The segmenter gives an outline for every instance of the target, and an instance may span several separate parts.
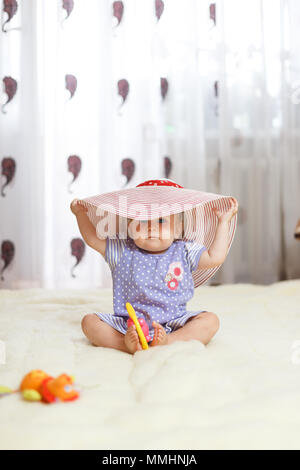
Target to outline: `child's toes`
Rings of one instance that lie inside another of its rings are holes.
[[[159,328],[159,324],[157,322],[153,321],[152,325],[154,328],[154,335],[156,336],[158,332]]]
[[[154,329],[154,333],[152,343],[151,341],[151,346],[155,346],[167,344],[167,335],[162,325],[159,324],[155,322],[153,322]]]
[[[130,353],[133,353],[138,350],[141,350],[142,348],[139,342],[139,339],[136,330],[135,326],[130,326],[132,327],[129,327],[125,335],[125,344],[127,348]]]
[[[159,331],[158,336],[158,340],[157,340],[160,345],[166,344],[167,342],[167,336],[166,332],[162,326],[161,329]]]

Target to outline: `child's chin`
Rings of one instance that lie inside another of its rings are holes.
[[[163,251],[168,249],[171,243],[167,243],[163,244],[160,239],[156,238],[149,238],[141,241],[141,243],[139,243],[139,246],[143,249],[155,252]]]

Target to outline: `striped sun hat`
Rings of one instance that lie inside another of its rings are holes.
[[[99,229],[99,222],[106,217],[108,231],[105,235],[111,238],[127,238],[127,219],[142,220],[150,220],[169,215],[183,213],[184,229],[182,239],[186,241],[191,241],[205,246],[208,251],[214,239],[218,223],[218,219],[213,210],[215,208],[222,212],[230,210],[230,197],[191,189],[187,189],[170,179],[160,178],[145,181],[132,188],[118,190],[82,199],[78,201],[88,209],[87,213],[90,220],[96,228],[99,238],[105,238]],[[192,275],[195,288],[205,283],[217,272],[221,265],[213,268],[193,271]],[[231,219],[229,233],[228,253],[231,247],[237,226],[237,213]]]

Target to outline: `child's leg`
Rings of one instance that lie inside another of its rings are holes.
[[[162,326],[157,324],[155,326],[154,338],[151,344],[151,346],[170,344],[176,341],[187,341],[193,339],[199,340],[201,342],[205,345],[207,345],[219,328],[219,321],[218,316],[211,312],[204,312],[189,319],[184,326],[169,334],[167,334]]]
[[[204,312],[189,319],[184,326],[173,332],[168,335],[168,344],[172,343],[179,340],[184,341],[192,339],[198,340],[205,345],[207,345],[214,335],[215,335],[219,328],[219,321],[218,316],[211,312]]]
[[[95,314],[88,314],[83,317],[81,324],[83,332],[93,345],[111,348],[133,354],[137,350],[142,349],[140,345],[137,333],[134,327],[129,328],[125,335],[121,333],[103,321]]]

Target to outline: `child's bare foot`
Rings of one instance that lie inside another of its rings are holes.
[[[154,326],[154,334],[152,342],[150,344],[151,348],[153,346],[165,345],[168,344],[168,339],[167,334],[163,326],[158,323],[154,321],[153,321],[152,325]]]
[[[133,354],[138,350],[142,350],[142,346],[141,346],[137,332],[135,326],[130,326],[127,331],[124,339],[126,348],[127,348],[129,353]]]

